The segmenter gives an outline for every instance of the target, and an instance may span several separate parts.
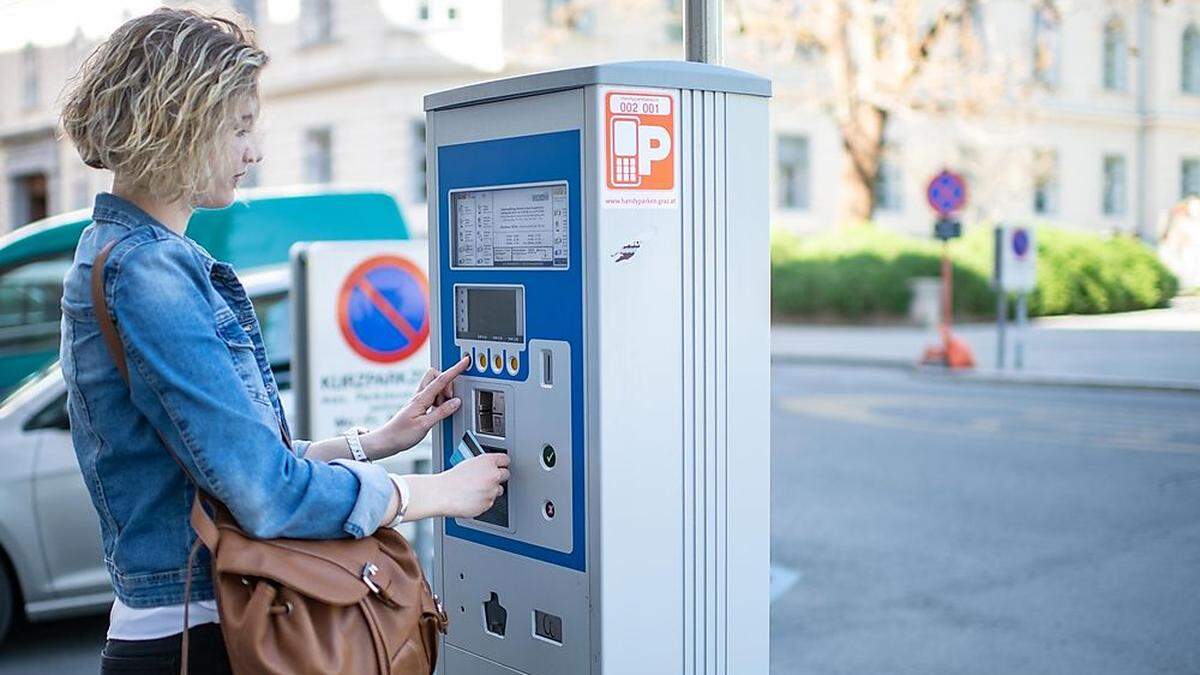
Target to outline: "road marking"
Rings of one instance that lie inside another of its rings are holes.
[[[1200,420],[1181,413],[1173,415],[1154,410],[1103,410],[1071,404],[1047,406],[1025,400],[1011,401],[982,400],[951,396],[863,394],[832,394],[785,397],[779,401],[779,408],[792,414],[853,424],[903,430],[921,434],[971,436],[1002,436],[1009,440],[1062,443],[1071,440],[1094,447],[1143,452],[1200,454],[1200,443],[1181,441],[1175,435],[1200,438]]]

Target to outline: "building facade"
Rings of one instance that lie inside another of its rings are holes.
[[[1097,231],[1138,233],[1151,238],[1162,215],[1186,195],[1200,194],[1200,3],[1103,0],[1072,3],[1060,12],[1026,0],[999,0],[983,5],[985,33],[1019,78],[1038,84],[1021,97],[998,100],[980,115],[945,118],[916,114],[891,115],[874,219],[883,226],[913,233],[929,233],[933,216],[924,199],[925,182],[944,166],[968,175],[972,197],[964,218],[1056,222]],[[494,77],[600,61],[681,57],[683,44],[678,0],[628,0],[614,3],[560,0],[210,0],[194,4],[243,13],[272,57],[261,83],[263,109],[260,133],[266,159],[250,179],[258,187],[326,182],[383,188],[397,195],[415,232],[425,227],[424,94]],[[29,46],[0,53],[0,233],[43,216],[89,205],[94,192],[108,188],[111,177],[83,165],[67,141],[56,138],[55,113],[62,86],[94,45],[80,33],[66,44]],[[802,232],[822,231],[837,223],[842,157],[838,126],[810,98],[811,64],[748,60],[730,36],[730,65],[766,73],[777,82],[772,109],[772,200],[775,226]]]

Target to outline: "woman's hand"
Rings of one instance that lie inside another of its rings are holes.
[[[501,484],[508,481],[510,474],[509,468],[510,458],[506,453],[486,453],[461,462],[451,469],[438,475],[439,481],[437,486],[442,492],[443,516],[472,518],[488,510],[503,493],[504,488]]]
[[[410,502],[406,511],[406,521],[410,522],[431,517],[456,517],[473,518],[490,508],[503,492],[502,484],[509,479],[509,456],[502,453],[488,453],[465,460],[451,469],[438,474],[417,474],[405,476],[410,488]],[[384,518],[385,523],[391,520],[391,514]]]
[[[422,440],[433,426],[459,409],[461,400],[453,396],[453,380],[471,365],[470,357],[465,357],[442,374],[432,368],[425,374],[414,397],[385,424],[361,437],[363,448],[370,459],[375,460],[390,456],[413,447]]]

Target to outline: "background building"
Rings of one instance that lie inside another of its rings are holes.
[[[1064,7],[1026,0],[996,0],[976,8],[986,47],[1004,68],[1006,89],[971,114],[909,112],[890,116],[875,194],[875,220],[887,227],[923,234],[932,220],[922,192],[928,177],[944,166],[960,169],[971,179],[971,206],[965,218],[1045,220],[1101,231],[1152,233],[1162,215],[1183,197],[1200,193],[1200,4],[1189,2],[1081,0]],[[396,194],[415,230],[424,229],[425,184],[423,94],[479,80],[603,60],[682,57],[679,0],[626,0],[608,3],[563,0],[211,0],[192,4],[242,12],[273,59],[262,80],[264,161],[249,183],[263,186],[334,182],[386,188]],[[71,39],[0,46],[0,233],[46,215],[90,205],[93,193],[109,186],[110,176],[84,166],[68,143],[55,137],[58,93],[98,39],[77,29]],[[798,231],[819,231],[836,225],[842,185],[842,136],[814,89],[823,82],[812,62],[768,55],[744,34],[727,38],[727,63],[765,73],[775,80],[772,157],[774,223]],[[9,13],[32,5],[18,0]]]

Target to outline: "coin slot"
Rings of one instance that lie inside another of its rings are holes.
[[[542,386],[548,388],[553,386],[553,364],[552,351],[548,349],[541,350],[542,372]]]

